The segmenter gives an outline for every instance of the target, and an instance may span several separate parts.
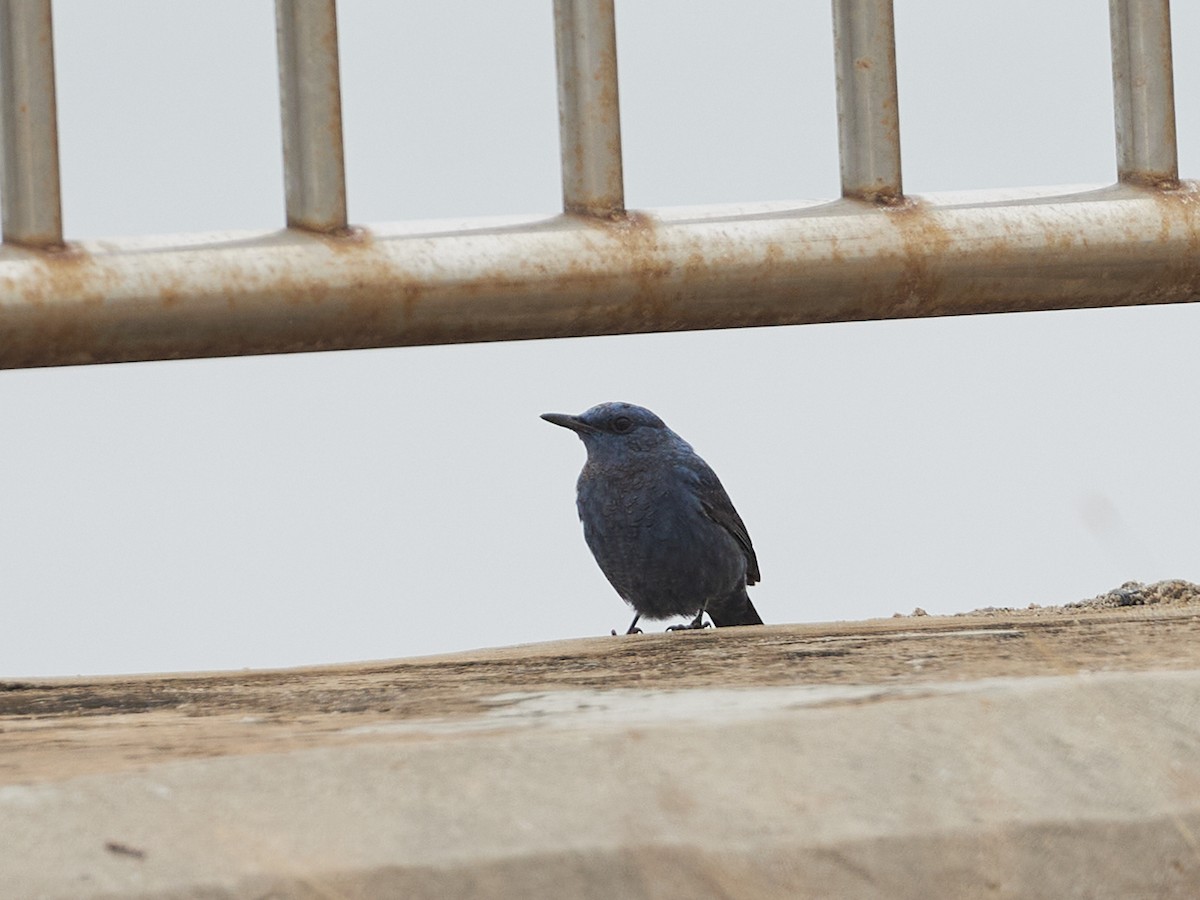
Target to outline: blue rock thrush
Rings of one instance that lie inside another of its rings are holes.
[[[549,412],[541,418],[576,432],[584,443],[588,457],[577,483],[577,506],[586,541],[601,569],[619,595],[637,612],[627,633],[634,634],[640,617],[659,619],[682,615],[695,617],[689,625],[674,626],[668,630],[702,628],[705,612],[716,626],[763,624],[745,589],[760,580],[759,566],[747,530],[715,473],[689,445],[648,409],[627,403],[611,402],[598,405],[577,416]]]

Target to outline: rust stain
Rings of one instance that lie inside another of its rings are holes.
[[[656,224],[652,217],[640,212],[629,212],[622,220],[612,223],[606,230],[621,248],[623,265],[633,277],[634,287],[628,301],[616,310],[619,317],[633,324],[639,330],[655,330],[669,327],[675,303],[680,299],[677,295],[670,295],[664,287],[675,269],[670,261],[660,254]]]
[[[890,314],[899,317],[918,314],[922,309],[937,305],[941,298],[942,279],[937,266],[938,257],[947,253],[953,245],[953,236],[929,213],[928,208],[914,198],[906,198],[905,202],[886,207],[883,211],[887,221],[898,230],[904,249],[902,270],[891,303]]]
[[[841,242],[837,236],[832,236],[829,241],[829,247],[831,259],[837,263],[844,263],[846,258],[841,246]]]
[[[368,247],[374,244],[375,238],[367,227],[353,225],[349,225],[325,231],[308,232],[322,239],[324,244],[330,249],[336,252],[355,252],[363,247]]]
[[[845,199],[862,201],[880,207],[903,209],[911,205],[912,201],[907,197],[890,186],[882,185],[877,185],[872,187],[849,191],[844,193]]]
[[[1172,173],[1164,172],[1128,171],[1121,173],[1120,178],[1122,183],[1132,186],[1143,187],[1159,191],[1167,191],[1178,188],[1180,183],[1178,178]]]
[[[1169,301],[1185,301],[1200,298],[1200,183],[1183,181],[1170,188],[1148,191],[1161,215],[1161,223],[1158,235],[1159,242],[1165,245],[1173,244],[1182,235],[1186,243],[1187,252],[1174,255],[1167,264],[1167,274],[1174,276],[1158,286],[1155,292],[1156,298]]]

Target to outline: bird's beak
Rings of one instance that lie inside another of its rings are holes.
[[[596,429],[592,426],[582,421],[579,417],[572,415],[557,413],[546,413],[540,417],[549,422],[574,431],[581,434],[594,432]]]

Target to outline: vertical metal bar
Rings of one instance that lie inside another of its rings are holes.
[[[0,0],[0,143],[2,147],[2,182],[0,186],[4,242],[43,248],[63,245],[51,4],[50,0]]]
[[[894,201],[902,196],[900,143],[893,7],[892,0],[833,0],[833,14],[842,190],[843,196],[879,202]]]
[[[1118,176],[1121,182],[1161,185],[1178,184],[1178,173],[1169,0],[1109,0]]]
[[[624,214],[624,202],[614,8],[613,0],[555,0],[554,7],[564,208],[565,212],[610,217]]]
[[[335,0],[276,0],[276,11],[287,215],[287,226],[321,232],[335,231],[347,228],[347,217],[338,50]]]

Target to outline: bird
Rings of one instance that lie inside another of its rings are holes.
[[[650,410],[627,402],[604,402],[578,415],[547,413],[540,418],[575,432],[586,447],[587,458],[577,482],[577,509],[587,544],[610,585],[637,613],[626,634],[639,633],[638,620],[689,616],[692,621],[667,630],[684,630],[706,628],[705,613],[716,627],[763,624],[745,588],[760,581],[759,565],[748,531],[716,474],[694,449]]]

